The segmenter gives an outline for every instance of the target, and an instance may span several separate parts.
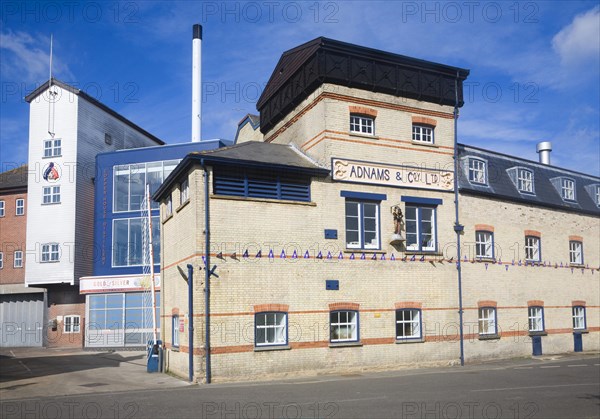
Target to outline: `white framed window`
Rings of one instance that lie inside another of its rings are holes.
[[[532,306],[528,308],[529,328],[529,332],[544,332],[544,322],[543,307],[537,306]]]
[[[469,180],[471,183],[482,184],[487,184],[487,165],[485,161],[473,158],[469,158]]]
[[[172,346],[175,347],[179,347],[179,315],[173,315],[172,318]]]
[[[346,212],[345,218],[346,220],[346,246],[350,249],[380,249],[379,228],[379,203],[371,201],[360,201],[346,200],[345,206]]]
[[[432,126],[422,125],[412,125],[412,141],[430,144],[434,144],[434,129]]]
[[[61,139],[55,139],[53,140],[45,140],[44,143],[44,157],[56,157],[61,156],[62,152],[62,143]]]
[[[53,186],[47,186],[43,187],[43,204],[55,204],[61,202],[61,188],[58,184]]]
[[[13,264],[14,268],[22,268],[23,266],[23,252],[19,250],[14,252],[14,262]]]
[[[358,311],[334,311],[330,313],[330,342],[350,342],[359,340],[358,327]]]
[[[534,193],[534,187],[533,189],[534,181],[533,183],[534,176],[531,170],[519,168],[517,171],[517,185],[520,192],[530,193]]]
[[[266,346],[287,345],[287,313],[279,312],[262,312],[255,314],[255,346]]]
[[[421,330],[421,310],[417,309],[398,309],[396,312],[396,340],[407,339],[419,339],[422,337]]]
[[[15,212],[17,216],[21,216],[24,215],[25,211],[25,200],[22,198],[18,198],[20,199],[16,199],[16,212]]]
[[[476,258],[484,258],[491,259],[494,257],[493,240],[493,232],[487,231],[476,231]]]
[[[189,181],[187,177],[186,179],[181,182],[180,187],[180,205],[184,204],[189,198]]]
[[[572,310],[573,324],[573,329],[578,330],[582,330],[586,329],[586,311],[584,306],[574,306]]]
[[[41,249],[41,262],[44,263],[54,262],[58,262],[60,258],[60,253],[59,244],[55,243],[48,243],[46,244],[42,244]]]
[[[569,250],[570,262],[571,264],[582,265],[583,263],[583,245],[581,241],[570,241],[569,244]]]
[[[3,260],[4,262],[3,256],[3,252],[0,252],[0,269],[3,269]]]
[[[405,209],[406,237],[406,246],[407,250],[420,251],[427,251],[431,252],[436,250],[436,207],[425,207],[411,206],[407,205]]]
[[[478,313],[479,335],[497,335],[496,312],[496,308],[492,307],[480,307]]]
[[[535,236],[525,236],[525,259],[528,261],[541,261],[540,242],[540,238]]]
[[[166,218],[170,217],[173,213],[172,199],[172,195],[169,195],[166,202],[165,207],[165,218]]]
[[[112,267],[137,266],[142,266],[143,260],[143,230],[144,220],[141,216],[134,218],[123,218],[113,220],[112,251]],[[154,261],[156,265],[160,264],[160,220],[158,216],[152,217],[152,233],[154,257]]]
[[[70,315],[64,317],[64,333],[79,333],[80,331],[80,316],[76,315]]]
[[[4,200],[0,200],[0,217],[4,217],[5,215],[5,202]]]
[[[575,201],[575,181],[571,179],[567,178],[561,178],[561,195],[564,200],[566,200]]]
[[[595,198],[595,202],[597,206],[600,206],[600,185],[596,185],[595,187],[595,191],[594,196]]]
[[[350,132],[355,133],[371,135],[375,134],[374,122],[374,118],[366,116],[361,115],[351,114],[350,117]]]

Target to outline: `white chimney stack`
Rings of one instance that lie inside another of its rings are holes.
[[[201,54],[202,32],[202,26],[199,24],[193,24],[193,52],[192,91],[192,142],[197,142],[201,141]]]
[[[536,152],[539,153],[539,162],[546,165],[550,165],[550,154],[552,150],[552,146],[551,142],[542,142],[538,143],[536,148]]]

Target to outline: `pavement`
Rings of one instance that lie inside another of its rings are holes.
[[[440,418],[600,418],[600,357],[598,353],[569,354],[513,359],[450,367],[425,368],[368,373],[331,374],[274,381],[193,385],[165,374],[148,374],[145,369],[145,352],[93,352],[39,349],[0,350],[0,415],[3,419],[28,417],[51,418],[107,417],[114,418],[239,418]]]
[[[185,386],[190,384],[169,375],[160,373],[147,373],[146,368],[146,351],[93,352],[74,349],[22,348],[2,349],[0,352],[0,400],[3,401],[26,397],[50,397],[91,393],[106,391],[125,391],[162,388],[166,386],[172,387]]]

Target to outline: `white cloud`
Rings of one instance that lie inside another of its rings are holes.
[[[578,66],[592,61],[596,61],[600,55],[600,6],[597,6],[583,14],[577,15],[571,23],[554,36],[552,41],[552,45],[555,51],[559,55],[562,64],[568,66]]]
[[[13,78],[21,82],[25,82],[32,83],[47,80],[49,73],[49,49],[50,41],[48,37],[38,35],[33,37],[30,33],[21,32],[8,31],[0,33],[0,48],[2,50],[3,59],[0,67],[3,74],[3,79]],[[53,62],[53,72],[60,77],[70,79],[74,78],[71,72],[66,65],[62,64],[59,59]]]

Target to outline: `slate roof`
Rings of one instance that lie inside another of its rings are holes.
[[[170,190],[173,184],[178,182],[183,173],[187,172],[188,168],[203,161],[209,166],[222,165],[263,169],[271,169],[308,174],[316,176],[325,176],[329,174],[329,170],[320,166],[291,145],[259,142],[248,142],[237,145],[211,150],[189,153],[163,183],[153,196],[154,201],[160,201]]]
[[[594,188],[600,185],[600,177],[594,176],[533,161],[462,144],[458,144],[458,152],[461,166],[461,170],[458,176],[459,182],[459,192],[468,194],[489,196],[498,199],[594,215],[600,215],[600,208],[594,200],[593,195]],[[509,169],[518,167],[532,170],[534,177],[534,194],[519,192],[514,181],[509,173]],[[474,184],[469,181],[469,157],[477,158],[487,162],[487,185]],[[575,201],[571,202],[563,200],[557,187],[560,183],[558,179],[564,177],[569,178],[575,181]]]
[[[24,165],[14,169],[0,173],[0,192],[19,191],[27,189],[28,175],[28,165]]]
[[[163,145],[166,143],[161,140],[131,121],[83,91],[72,86],[55,78],[52,78],[52,84],[58,86],[71,93],[83,98],[97,107],[103,110],[114,117],[118,119],[135,130],[141,133],[157,143],[158,144]],[[47,81],[41,85],[25,97],[25,100],[29,103],[49,88],[49,81]]]

